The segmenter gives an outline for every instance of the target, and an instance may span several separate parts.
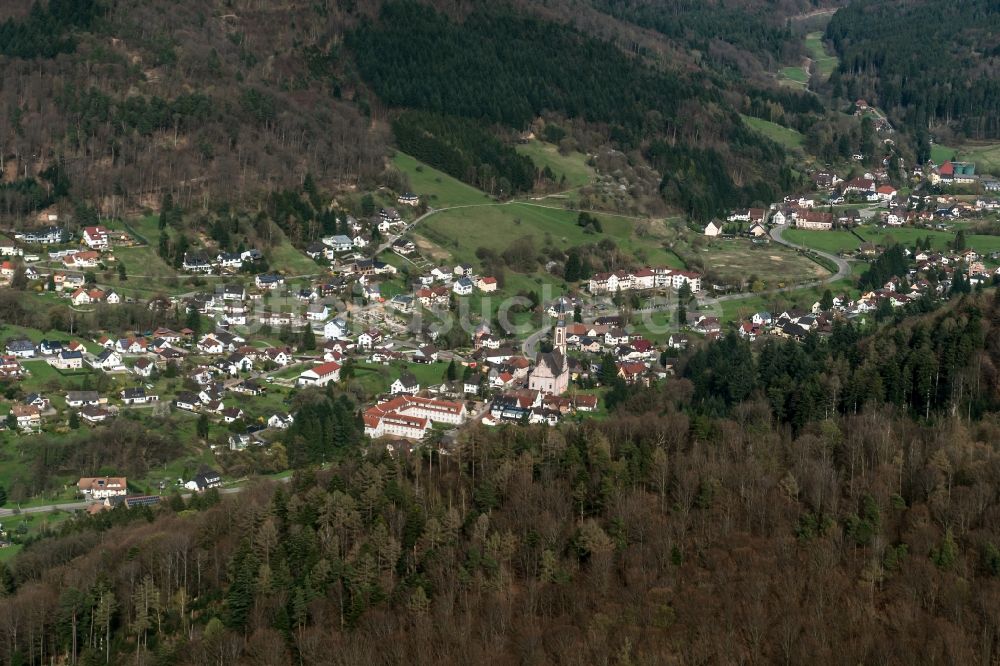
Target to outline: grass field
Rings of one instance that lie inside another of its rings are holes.
[[[402,172],[408,176],[413,193],[426,198],[430,207],[437,208],[449,206],[488,203],[491,199],[483,192],[427,165],[404,153],[397,151],[393,159],[393,164]]]
[[[996,143],[989,144],[970,144],[962,147],[959,153],[960,159],[975,162],[977,167],[977,172],[983,172],[996,174],[1000,174],[1000,144]]]
[[[801,229],[788,229],[783,232],[783,238],[790,242],[810,248],[834,254],[853,251],[857,249],[861,242],[858,238],[848,231],[817,231]]]
[[[817,65],[818,70],[823,79],[829,76],[838,65],[838,58],[834,55],[830,55],[827,51],[822,41],[822,32],[813,32],[806,35],[805,44],[810,56]]]
[[[578,151],[565,155],[560,154],[557,146],[534,140],[528,143],[518,145],[516,149],[518,153],[530,157],[537,167],[541,169],[547,166],[556,176],[557,180],[565,177],[565,187],[570,188],[577,188],[586,185],[594,180],[595,176],[594,170],[586,164],[586,156]]]
[[[449,364],[442,362],[428,364],[414,363],[394,363],[387,365],[364,363],[356,363],[354,380],[361,384],[370,395],[387,392],[394,381],[405,371],[410,372],[417,380],[422,388],[433,385],[439,384],[443,381]],[[460,378],[463,369],[459,368]]]
[[[1000,143],[974,143],[956,147],[942,145],[934,143],[931,147],[931,159],[937,164],[956,158],[963,161],[975,162],[977,173],[983,173],[1000,174]]]
[[[269,259],[270,268],[292,275],[307,275],[320,273],[321,269],[314,261],[298,250],[282,235],[281,242],[265,252]]]
[[[157,253],[155,247],[147,246],[128,247],[115,248],[115,255],[118,261],[126,266],[127,277],[133,282],[144,280],[143,284],[147,288],[152,288],[158,285],[156,281],[171,277],[177,276],[178,272],[164,262]],[[122,285],[140,289],[143,285]]]
[[[702,249],[705,265],[722,280],[728,282],[737,282],[754,277],[764,283],[767,288],[784,286],[828,276],[829,272],[811,260],[795,251],[776,244],[756,245],[744,240],[716,240]]]
[[[951,160],[953,156],[955,156],[958,151],[952,147],[941,145],[936,143],[931,145],[931,160],[938,164]]]
[[[947,244],[955,238],[955,233],[949,232],[912,228],[885,229],[873,227],[859,227],[857,230],[860,235],[872,242],[885,245],[893,241],[909,246],[913,245],[919,239],[930,237],[933,249],[943,250],[947,248]],[[1000,251],[1000,236],[978,235],[966,235],[967,247],[978,252],[985,253]]]
[[[802,134],[797,131],[763,119],[742,115],[743,121],[752,129],[780,144],[789,149],[796,149],[801,148],[804,138]]]
[[[804,88],[808,82],[809,76],[803,67],[798,66],[796,67],[785,67],[781,69],[782,82],[803,87]]]
[[[611,239],[621,248],[632,252],[644,263],[652,265],[677,265],[677,257],[663,248],[656,238],[638,238],[633,233],[634,221],[627,218],[598,214],[604,233],[588,234],[576,224],[578,212],[520,202],[504,205],[490,206],[444,211],[429,218],[416,228],[416,232],[451,253],[455,261],[478,265],[479,261],[475,255],[476,249],[482,247],[501,253],[516,239],[529,236],[539,249],[548,244],[564,250],[586,243],[597,243],[606,238]]]

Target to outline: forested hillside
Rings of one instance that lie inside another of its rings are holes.
[[[731,337],[693,356],[678,377],[650,389],[617,387],[613,418],[557,428],[519,426],[469,430],[449,456],[358,456],[341,447],[338,429],[318,424],[309,432],[309,458],[333,461],[325,470],[300,471],[289,484],[257,485],[235,497],[174,498],[158,510],[117,510],[67,523],[60,535],[29,546],[0,575],[0,659],[6,663],[139,663],[214,664],[499,663],[994,663],[1000,651],[1000,528],[998,384],[1000,302],[993,295],[975,295],[914,319],[911,325],[766,348],[755,354]],[[317,424],[347,404],[315,390]],[[801,401],[813,405],[807,414],[793,407]]]
[[[168,191],[182,208],[211,201],[255,210],[272,191],[300,185],[309,173],[329,191],[371,182],[383,171],[387,145],[393,142],[446,172],[497,195],[526,191],[536,179],[536,167],[514,153],[511,139],[542,114],[585,123],[587,136],[645,159],[664,172],[663,197],[670,203],[701,219],[731,207],[766,202],[791,183],[780,172],[784,159],[781,149],[743,126],[734,107],[744,93],[761,94],[741,81],[793,56],[798,45],[780,19],[799,5],[791,1],[771,13],[752,3],[726,3],[714,9],[679,1],[663,11],[642,3],[596,3],[579,13],[560,2],[470,6],[449,14],[442,3],[392,2],[170,2],[137,0],[33,3],[16,0],[0,25],[0,92],[0,167],[4,171],[3,213],[21,218],[62,200],[72,209],[82,202],[113,215],[157,205]],[[53,174],[60,176],[59,194],[53,194]]]
[[[830,79],[834,96],[851,100],[864,98],[884,109],[896,120],[918,134],[936,126],[949,127],[965,137],[975,139],[994,139],[1000,136],[1000,5],[991,0],[971,0],[956,3],[931,0],[856,0],[836,13],[828,25],[826,33],[840,56],[839,68]]]
[[[107,215],[158,203],[167,191],[185,208],[195,201],[251,203],[273,187],[300,185],[307,171],[328,185],[353,184],[382,170],[386,138],[369,127],[362,104],[352,103],[349,77],[343,77],[339,38],[348,19],[332,3],[168,2],[137,0],[52,0],[47,3],[13,0],[3,10],[9,17],[0,27],[0,161],[8,187],[29,194],[45,171],[58,166],[67,182],[67,199],[98,204]],[[21,196],[5,212],[23,215],[52,202]]]
[[[355,56],[360,73],[382,101],[393,107],[453,115],[523,131],[537,116],[550,111],[569,118],[580,118],[602,128],[608,140],[623,150],[648,148],[657,139],[655,152],[646,154],[664,173],[663,191],[667,200],[700,219],[720,213],[733,206],[771,200],[783,184],[777,173],[783,163],[782,148],[748,130],[705,71],[687,72],[656,69],[624,54],[612,44],[593,39],[567,26],[499,9],[478,8],[459,22],[418,3],[406,0],[384,5],[377,21],[365,23],[346,40]],[[422,132],[439,137],[446,124],[422,117],[424,128],[409,126],[407,136]],[[511,160],[501,173],[512,185],[519,180],[519,166]],[[466,173],[450,172],[457,177],[467,178]]]

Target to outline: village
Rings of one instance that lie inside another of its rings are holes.
[[[502,325],[495,303],[446,330],[429,322],[454,319],[472,302],[510,296],[485,264],[430,262],[413,229],[420,196],[406,192],[382,208],[367,220],[344,215],[336,222],[338,231],[302,248],[303,260],[316,262],[313,274],[296,275],[268,266],[258,248],[223,253],[208,246],[187,251],[178,269],[195,288],[141,298],[123,288],[124,266],[118,263],[119,283],[114,283],[116,257],[139,243],[127,230],[94,224],[72,233],[50,218],[46,227],[16,231],[0,243],[0,280],[37,298],[58,299],[78,313],[130,305],[156,310],[178,325],[147,330],[100,330],[91,335],[61,335],[7,327],[0,360],[0,377],[7,387],[4,425],[9,433],[60,432],[81,427],[99,427],[120,418],[161,418],[169,414],[194,420],[211,453],[190,479],[169,479],[173,485],[195,491],[210,487],[194,477],[219,475],[227,454],[270,449],[295,422],[294,395],[310,389],[346,391],[359,401],[364,435],[393,452],[427,443],[446,454],[466,424],[557,424],[568,419],[602,418],[603,398],[613,384],[645,386],[672,375],[678,358],[701,342],[733,331],[750,342],[765,336],[802,340],[811,334],[829,335],[837,320],[859,323],[924,299],[942,299],[957,290],[991,282],[1000,272],[994,252],[903,244],[907,272],[862,290],[840,290],[777,312],[764,309],[729,317],[718,306],[718,288],[697,271],[660,264],[595,273],[580,282],[580,290],[555,295],[516,315],[522,329]],[[883,169],[846,180],[827,170],[811,174],[814,191],[763,207],[733,211],[725,221],[712,221],[703,229],[706,238],[748,238],[753,243],[781,242],[783,230],[855,234],[837,254],[860,266],[875,265],[888,247],[857,234],[860,228],[924,228],[940,235],[943,226],[996,214],[1000,202],[987,196],[899,192]],[[913,171],[914,183],[992,186],[992,179],[974,177],[974,165],[950,162]],[[95,496],[103,505],[146,492]],[[799,245],[815,262],[825,243]],[[638,312],[652,313],[659,326],[637,325]]]

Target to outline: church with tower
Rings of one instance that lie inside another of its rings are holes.
[[[554,344],[551,352],[538,352],[535,367],[529,377],[529,388],[538,391],[543,394],[561,395],[568,390],[569,380],[569,370],[566,346],[566,326],[564,320],[559,320],[554,329]]]

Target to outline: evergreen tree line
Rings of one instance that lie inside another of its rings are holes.
[[[773,11],[755,11],[750,8],[729,3],[705,3],[698,0],[674,0],[669,3],[651,3],[640,0],[590,0],[593,7],[618,19],[654,30],[675,41],[708,54],[711,41],[720,40],[752,54],[783,60],[796,49],[795,36],[790,27],[779,21]]]
[[[976,415],[997,408],[997,400],[990,387],[996,384],[992,366],[1000,357],[991,347],[984,367],[974,367],[985,342],[984,325],[983,300],[964,300],[956,307],[920,318],[911,325],[885,327],[871,335],[864,335],[852,324],[836,321],[831,335],[825,339],[810,333],[804,343],[769,339],[757,348],[731,334],[695,352],[686,364],[683,375],[694,383],[694,404],[705,414],[725,414],[738,403],[757,398],[768,401],[774,417],[799,429],[811,421],[837,414],[852,414],[885,402],[921,417],[958,410]],[[1000,304],[994,299],[986,305],[990,313],[1000,312]]]
[[[356,405],[347,397],[343,395],[335,398],[325,394],[315,401],[305,403],[297,413],[293,425],[289,428],[285,439],[289,463],[293,468],[328,461],[359,444],[363,435],[363,425],[359,418]]]
[[[96,0],[49,0],[46,4],[36,0],[32,4],[29,14],[23,19],[10,18],[0,24],[0,54],[27,59],[44,58],[53,58],[60,54],[71,53],[76,50],[77,42],[73,34],[74,29],[87,29],[101,13],[101,7]]]

